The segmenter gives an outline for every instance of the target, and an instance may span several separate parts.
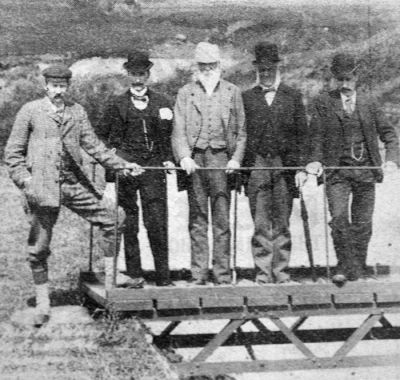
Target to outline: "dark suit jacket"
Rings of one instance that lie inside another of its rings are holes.
[[[319,161],[326,166],[338,166],[344,149],[344,132],[342,120],[344,113],[339,90],[334,90],[320,95],[314,100],[311,112],[310,132],[311,136],[310,147],[310,155],[307,162]],[[383,163],[379,152],[378,137],[384,144],[386,153],[385,158],[386,161],[393,161],[399,165],[399,144],[397,135],[395,130],[385,117],[375,101],[367,94],[357,91],[356,110],[359,114],[366,144],[370,157],[372,166],[379,166]],[[383,178],[382,170],[375,170],[374,173],[377,181],[381,182]]]
[[[103,117],[96,130],[98,135],[105,143],[109,148],[115,148],[118,155],[130,161],[134,159],[136,163],[143,164],[146,162],[146,158],[140,156],[140,152],[133,149],[127,153],[126,148],[126,144],[127,128],[129,127],[128,112],[133,114],[139,119],[143,118],[150,119],[151,123],[147,122],[148,130],[148,137],[154,144],[154,149],[155,161],[153,158],[152,163],[157,162],[159,164],[166,161],[173,161],[172,149],[170,139],[172,131],[172,120],[161,120],[159,113],[160,108],[169,108],[172,112],[172,102],[167,96],[153,91],[150,88],[147,93],[149,97],[148,107],[143,111],[139,111],[132,106],[130,90],[115,98],[108,106]],[[106,177],[108,181],[113,181],[113,176],[111,172],[107,172]],[[143,133],[141,129],[137,133]]]
[[[274,149],[281,158],[284,166],[303,166],[308,154],[307,129],[308,131],[305,109],[302,100],[302,94],[297,90],[282,83],[280,83],[273,102],[269,108],[261,88],[257,86],[243,93],[243,99],[245,111],[247,131],[247,142],[243,166],[253,167],[257,149],[263,130],[266,126],[266,120],[270,117],[271,119],[276,145]],[[295,190],[294,181],[295,171],[288,171],[286,174],[289,188],[292,192]]]

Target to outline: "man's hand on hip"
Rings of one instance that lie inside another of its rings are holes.
[[[199,167],[192,158],[188,157],[185,157],[181,159],[180,164],[181,168],[186,171],[187,174],[189,175],[195,172],[198,167]]]
[[[240,169],[240,163],[237,161],[233,159],[232,159],[227,163],[226,170],[227,168],[226,172],[227,174],[231,174],[236,170]]]

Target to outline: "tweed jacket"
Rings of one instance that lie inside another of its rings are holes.
[[[166,161],[173,161],[171,142],[170,137],[172,129],[172,120],[162,120],[160,117],[160,109],[165,108],[172,109],[172,101],[164,95],[148,89],[147,94],[149,98],[149,102],[147,108],[141,111],[133,107],[131,99],[131,94],[129,90],[118,96],[109,104],[101,121],[96,129],[97,134],[104,143],[110,148],[115,148],[118,155],[128,160],[130,157],[141,164],[146,162],[146,156],[140,157],[141,152],[135,150],[129,146],[131,142],[127,140],[127,128],[135,128],[137,123],[141,127],[137,129],[137,134],[143,134],[140,122],[142,118],[147,120],[148,134],[148,138],[154,145],[153,151],[159,164]],[[106,177],[108,181],[113,181],[114,177],[112,172],[108,171]],[[128,111],[133,114],[134,120],[128,120]],[[129,122],[134,122],[130,126]]]
[[[11,178],[21,190],[24,186],[24,181],[31,178],[31,190],[34,194],[38,206],[53,207],[60,207],[60,171],[63,146],[84,174],[86,172],[82,167],[82,149],[104,166],[111,169],[123,168],[126,162],[105,146],[97,137],[82,106],[78,104],[68,103],[65,108],[62,126],[59,117],[54,111],[48,98],[43,98],[25,104],[18,113],[5,149],[5,161],[8,167]],[[98,197],[102,197],[102,190],[91,179],[87,178],[91,188]]]
[[[204,91],[201,87],[198,82],[191,82],[180,89],[178,93],[174,109],[174,123],[172,135],[172,147],[174,156],[177,162],[186,157],[191,157],[192,153],[197,137],[199,136],[202,118],[201,109],[198,103],[199,99],[200,91]],[[219,83],[221,93],[222,117],[222,121],[229,157],[241,163],[244,155],[246,140],[245,118],[241,93],[238,87],[227,81],[221,80]]]
[[[312,106],[310,127],[311,137],[310,146],[311,148],[308,162],[318,161],[327,166],[338,166],[343,153],[344,145],[344,132],[342,120],[344,115],[342,102],[339,90],[334,90],[322,94],[315,99]],[[385,151],[385,160],[394,162],[399,166],[399,144],[397,135],[394,128],[383,115],[376,102],[367,94],[357,91],[356,105],[355,112],[358,112],[368,152],[373,166],[380,166],[383,162],[379,151],[378,138],[384,143]],[[381,182],[383,178],[383,174],[381,170],[374,170],[374,174],[377,182]]]

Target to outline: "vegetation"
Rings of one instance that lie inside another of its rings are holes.
[[[391,119],[397,126],[400,119],[398,66],[400,51],[397,42],[400,36],[398,25],[399,10],[376,6],[368,12],[365,6],[322,7],[262,8],[237,5],[227,6],[204,6],[195,10],[168,7],[173,1],[153,1],[149,7],[145,3],[140,11],[136,8],[112,7],[108,1],[70,0],[1,0],[0,5],[0,29],[2,36],[0,43],[0,158],[17,111],[24,103],[43,95],[39,63],[56,59],[69,64],[81,58],[97,56],[108,57],[124,56],[135,47],[150,47],[155,55],[179,33],[187,36],[187,42],[175,48],[191,51],[195,43],[207,38],[213,38],[230,51],[247,54],[247,61],[236,66],[227,78],[245,88],[253,79],[249,56],[256,41],[267,39],[278,43],[285,59],[284,68],[287,80],[302,90],[307,101],[329,82],[328,62],[333,53],[340,50],[352,51],[362,59],[362,81],[384,104]],[[97,351],[69,350],[65,354],[66,364],[59,369],[58,375],[67,373],[68,378],[74,378],[74,372],[96,379],[148,379],[169,378],[154,360],[153,355],[145,341],[142,329],[134,328],[136,321],[121,321],[111,318],[95,323]],[[28,231],[27,219],[23,213],[21,196],[8,179],[4,167],[0,167],[0,214],[3,221],[0,225],[0,279],[5,280],[0,282],[0,337],[16,347],[20,338],[36,340],[36,335],[26,331],[13,334],[4,327],[13,311],[26,307],[26,299],[32,304],[33,291],[25,255],[25,241]],[[50,266],[53,303],[81,304],[76,288],[79,270],[87,266],[88,224],[64,209],[55,228],[52,249],[57,253],[50,258]],[[73,82],[72,97],[86,107],[93,125],[97,123],[110,96],[124,90],[124,79],[118,75],[83,77]],[[173,96],[188,79],[189,73],[181,70],[176,77],[166,82],[157,84],[158,89]],[[17,354],[31,359],[30,347],[24,346]],[[156,8],[161,2],[164,7]]]

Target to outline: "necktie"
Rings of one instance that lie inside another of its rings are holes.
[[[344,105],[344,109],[347,114],[351,115],[353,113],[353,109],[352,98],[350,97],[346,97],[345,100]]]

